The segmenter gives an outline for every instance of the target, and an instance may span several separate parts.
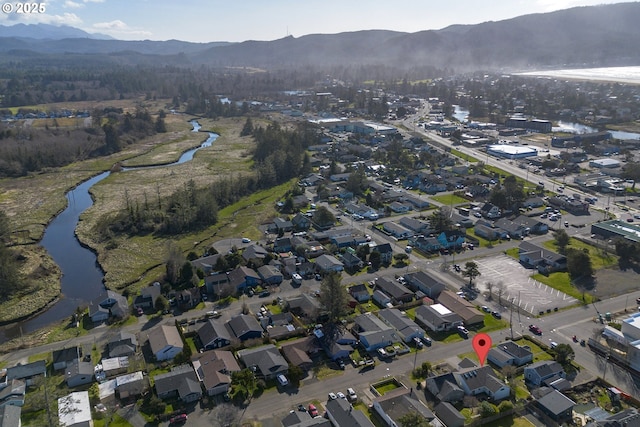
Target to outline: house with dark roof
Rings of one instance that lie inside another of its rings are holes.
[[[328,419],[330,420],[334,427],[374,427],[374,425],[364,413],[358,409],[354,409],[352,405],[345,399],[334,399],[328,401],[325,406]]]
[[[132,355],[136,353],[138,348],[138,342],[136,337],[134,334],[123,331],[121,331],[109,341],[107,345],[107,349],[109,357],[113,357],[128,356]]]
[[[284,253],[293,250],[293,246],[290,237],[281,237],[276,239],[275,240],[273,246],[273,251],[277,253]]]
[[[428,237],[421,235],[415,236],[409,239],[408,243],[413,247],[418,249],[424,252],[434,252],[439,250],[443,247],[440,242],[437,238],[433,237]]]
[[[418,271],[404,275],[406,282],[408,288],[416,291],[420,291],[430,298],[435,299],[440,295],[441,291],[445,289],[445,285],[437,279],[423,271]]]
[[[481,215],[486,218],[491,219],[496,219],[500,217],[502,215],[500,208],[490,203],[486,203],[481,207],[480,211]]]
[[[415,233],[407,228],[392,221],[388,221],[383,223],[383,228],[385,232],[389,234],[398,239],[406,239],[412,237]]]
[[[149,390],[150,386],[148,377],[141,371],[137,371],[132,373],[121,375],[115,378],[115,391],[119,399],[123,400],[137,397],[143,395]]]
[[[184,347],[184,343],[175,325],[161,325],[152,329],[147,334],[149,343],[152,353],[158,361],[166,360],[170,360],[183,351]]]
[[[124,318],[128,313],[128,306],[127,299],[121,295],[111,290],[106,290],[89,303],[89,316],[93,323],[100,323],[106,321],[111,317],[118,318]]]
[[[155,307],[155,303],[157,299],[161,294],[161,288],[159,282],[158,285],[154,285],[148,286],[144,288],[140,291],[140,295],[136,296],[133,304],[134,308],[141,308],[144,310],[152,309]]]
[[[199,400],[202,395],[202,389],[198,378],[192,366],[187,364],[173,367],[171,371],[167,373],[156,375],[154,378],[156,392],[159,398],[164,399],[173,397],[177,397],[184,402],[193,402]]]
[[[37,377],[42,376],[46,376],[47,369],[46,368],[46,360],[39,360],[25,364],[20,364],[7,368],[6,379],[8,381],[15,379],[20,379],[24,380],[27,386],[32,385]]]
[[[408,413],[414,413],[418,415],[427,422],[431,421],[436,417],[433,413],[418,397],[412,387],[410,390],[405,387],[400,387],[388,392],[381,396],[377,397],[373,400],[372,408],[387,426],[397,426],[402,424],[398,420],[404,415]]]
[[[392,247],[390,243],[385,243],[375,246],[372,250],[372,252],[375,251],[379,252],[381,256],[381,262],[384,264],[388,264],[392,262],[393,256],[393,251]]]
[[[415,233],[422,233],[428,228],[429,224],[423,221],[410,217],[404,217],[399,220],[399,224]]]
[[[198,379],[202,384],[207,395],[212,396],[228,392],[231,382],[231,374],[234,372],[239,372],[241,369],[231,351],[215,350],[210,350],[192,357],[192,364]]]
[[[293,229],[293,225],[291,221],[283,218],[278,217],[273,220],[273,223],[271,227],[276,233],[283,232],[288,232],[292,230]]]
[[[415,320],[418,325],[420,325],[426,329],[436,332],[443,332],[453,330],[458,326],[463,325],[463,319],[457,314],[440,304],[435,304],[431,305],[422,305],[417,307],[415,311]]]
[[[505,218],[500,218],[494,222],[495,227],[500,229],[507,233],[511,238],[521,239],[529,234],[529,228],[524,225],[520,223],[515,222]]]
[[[0,427],[13,427],[21,425],[21,406],[6,405],[4,406],[0,406]]]
[[[355,324],[352,331],[359,339],[364,348],[368,351],[372,351],[391,345],[391,343],[401,340],[394,329],[385,323],[371,312],[367,312],[360,315],[355,318]]]
[[[567,259],[565,255],[559,254],[527,241],[519,243],[519,260],[525,267],[534,268],[541,272],[546,273],[557,271],[565,271],[567,267]]]
[[[363,268],[364,263],[358,256],[348,251],[341,255],[340,257],[345,269],[352,272],[357,271]]]
[[[315,329],[312,335],[314,335],[329,358],[333,360],[348,358],[353,351],[357,341],[352,333],[343,329],[339,329],[336,333],[327,335],[324,334],[323,329]]]
[[[204,281],[204,285],[207,292],[211,294],[220,295],[222,289],[227,285],[231,290],[235,290],[230,284],[229,274],[226,272],[221,272],[205,276]]]
[[[305,337],[290,341],[285,342],[281,347],[281,351],[285,358],[291,365],[300,367],[304,371],[310,370],[313,366],[313,362],[310,356],[318,354],[321,348],[315,336],[311,336]]]
[[[443,422],[446,427],[463,427],[465,423],[465,417],[452,405],[448,402],[444,401],[440,401],[434,408],[436,416]]]
[[[301,231],[305,231],[309,229],[311,225],[311,219],[307,216],[299,212],[291,219],[292,223],[295,230]]]
[[[331,427],[331,422],[327,419],[323,417],[319,416],[312,418],[308,411],[290,411],[281,421],[283,427]]]
[[[206,276],[210,275],[215,269],[215,267],[219,259],[222,255],[217,253],[217,254],[210,255],[193,260],[191,263],[195,270],[202,270]]]
[[[438,235],[437,239],[443,248],[448,249],[457,249],[461,248],[465,242],[466,238],[465,232],[460,230],[445,230]]]
[[[65,367],[65,380],[68,387],[75,387],[93,382],[94,376],[94,367],[90,362],[86,362],[79,360],[74,360]]]
[[[0,390],[0,406],[6,406],[10,405],[17,406],[24,406],[24,399],[26,391],[26,385],[25,381],[17,379],[13,379],[8,382],[6,386]]]
[[[264,260],[268,253],[268,250],[261,246],[256,244],[251,244],[246,247],[242,253],[243,259],[248,262],[249,260],[254,259]]]
[[[297,296],[291,297],[286,300],[290,311],[297,316],[305,318],[310,321],[306,323],[315,323],[321,315],[321,306],[318,298],[305,293]]]
[[[489,225],[485,225],[482,221],[478,221],[475,225],[474,229],[474,233],[479,237],[483,238],[490,241],[498,240],[500,237],[500,232],[495,228]]]
[[[493,401],[499,401],[509,397],[511,389],[505,382],[496,377],[495,373],[490,366],[486,365],[480,368],[474,367],[459,371],[454,373],[458,384],[464,391],[466,396],[477,396],[479,399],[485,397]]]
[[[347,289],[350,295],[357,301],[361,303],[369,301],[370,295],[368,290],[365,284],[358,284],[352,286]]]
[[[487,358],[487,360],[495,365],[499,368],[509,365],[518,367],[533,362],[533,354],[529,346],[521,346],[512,341],[505,341],[490,349]]]
[[[263,284],[270,285],[277,285],[281,284],[283,280],[283,276],[279,269],[272,265],[264,265],[258,268],[258,274],[262,280]]]
[[[262,337],[263,329],[253,316],[242,314],[234,316],[226,323],[227,328],[233,336],[241,341],[245,341],[250,339]]]
[[[376,281],[375,286],[376,290],[380,290],[390,297],[393,304],[397,304],[406,303],[413,301],[414,297],[414,293],[407,288],[403,285],[398,282],[389,279],[384,277],[381,277]]]
[[[239,266],[228,274],[229,281],[235,291],[242,291],[248,287],[252,288],[260,284],[261,279],[257,273],[253,270],[247,267],[243,266]]]
[[[393,309],[383,309],[378,312],[378,317],[385,323],[395,329],[397,334],[406,344],[417,338],[424,338],[424,330],[420,327],[403,312],[395,308]]]
[[[536,406],[549,417],[558,423],[571,422],[573,417],[573,409],[576,403],[562,393],[556,390],[552,390],[535,401]]]
[[[543,385],[544,382],[551,379],[566,378],[566,374],[563,368],[558,362],[545,360],[546,361],[539,361],[528,366],[525,366],[524,371],[524,376],[525,380],[537,386]]]
[[[472,325],[482,323],[484,322],[484,314],[477,309],[476,309],[474,304],[462,298],[449,290],[443,290],[437,298],[437,302],[441,304],[453,312],[457,314],[462,318],[465,325]]]
[[[428,377],[426,380],[426,386],[433,396],[434,396],[441,402],[457,402],[462,400],[465,394],[464,390],[459,386],[453,373],[449,372],[444,374]]]
[[[319,272],[323,273],[336,272],[340,272],[344,270],[344,266],[342,262],[340,262],[335,256],[325,254],[320,256],[316,260],[316,267]]]
[[[52,353],[53,366],[54,370],[60,370],[65,369],[67,365],[76,360],[80,359],[82,356],[82,349],[78,346],[74,346],[72,347],[55,350]]]
[[[541,221],[535,217],[531,217],[523,215],[521,215],[513,220],[513,222],[522,226],[529,229],[529,234],[533,234],[540,235],[548,233],[549,229],[549,225],[545,222]]]
[[[263,346],[240,350],[237,353],[238,359],[248,368],[254,371],[257,377],[267,380],[274,379],[280,374],[286,374],[288,371],[288,363],[273,344],[269,344]]]
[[[209,319],[198,328],[196,333],[202,348],[207,350],[225,347],[231,344],[231,335],[229,331],[223,323],[219,322],[215,319]]]

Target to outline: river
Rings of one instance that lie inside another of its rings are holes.
[[[103,290],[104,273],[97,262],[96,254],[92,250],[81,245],[76,237],[75,232],[81,214],[94,204],[89,190],[110,175],[110,171],[105,171],[80,184],[66,194],[68,207],[52,220],[45,230],[40,244],[44,247],[62,271],[61,288],[62,294],[58,301],[41,313],[25,321],[5,326],[0,329],[0,343],[37,330],[41,328],[70,317],[78,306],[85,306]],[[199,146],[184,152],[176,162],[161,166],[146,166],[122,169],[122,174],[128,171],[156,167],[169,167],[191,161],[198,150],[212,145],[218,135],[210,132],[208,138]],[[199,132],[201,126],[197,121],[190,121],[194,132]]]

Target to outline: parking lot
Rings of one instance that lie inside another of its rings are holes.
[[[499,282],[504,285],[504,291],[501,298],[503,307],[507,305],[506,301],[512,301],[524,311],[533,315],[537,315],[542,311],[554,310],[573,305],[577,303],[576,299],[529,277],[536,271],[525,269],[517,260],[505,255],[499,255],[475,260],[481,274],[476,280],[477,285],[483,293],[487,291],[486,283],[491,281],[494,285],[492,292],[496,300]]]

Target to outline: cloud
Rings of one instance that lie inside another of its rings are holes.
[[[52,15],[46,13],[42,14],[0,14],[0,18],[3,16],[2,15],[6,16],[6,21],[15,22],[21,22],[29,24],[36,24],[40,23],[61,26],[63,25],[77,27],[83,23],[82,19],[74,13],[67,13]],[[0,23],[2,19],[0,19]]]
[[[66,2],[65,0],[64,7],[67,8],[76,9],[84,7],[84,4],[78,3],[71,0],[67,0]]]
[[[94,23],[92,26],[92,30],[98,31],[112,36],[117,38],[120,37],[125,37],[129,38],[134,37],[149,37],[153,34],[148,31],[140,29],[130,27],[124,22],[120,20],[109,21],[111,22]]]

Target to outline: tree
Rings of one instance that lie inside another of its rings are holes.
[[[334,272],[325,276],[322,281],[320,288],[320,304],[327,314],[330,323],[338,323],[340,319],[348,313],[348,294],[345,287],[341,283],[341,277],[339,273]]]
[[[427,427],[430,425],[426,418],[425,418],[416,412],[407,412],[398,419],[399,423],[402,427]]]
[[[575,353],[572,347],[568,344],[561,343],[557,345],[555,349],[555,361],[559,363],[564,366],[569,363],[574,359]]]
[[[164,120],[162,117],[158,116],[155,123],[155,131],[158,133],[166,133],[167,131],[166,125]]]
[[[231,377],[231,386],[232,391],[231,396],[234,398],[241,398],[243,401],[250,400],[258,389],[256,376],[252,370],[248,368],[238,372],[232,372]]]
[[[395,260],[397,264],[397,266],[402,266],[406,265],[407,261],[409,257],[406,253],[396,253],[398,254],[394,254],[393,257]]]
[[[240,136],[247,136],[252,134],[254,129],[251,117],[247,117],[247,118],[244,125],[242,130],[241,131]]]
[[[560,253],[565,253],[566,249],[566,248],[569,244],[570,240],[570,236],[567,234],[565,230],[561,229],[557,230],[553,234],[554,239]]]
[[[336,221],[335,216],[324,206],[319,206],[314,213],[312,219],[314,223],[322,227],[325,226],[329,226],[333,225]]]
[[[481,275],[481,274],[476,263],[472,261],[469,261],[465,263],[465,267],[463,271],[462,270],[462,275],[469,278],[469,285],[470,289],[472,287],[472,283],[475,278]]]
[[[159,295],[155,302],[155,309],[158,311],[163,312],[169,309],[169,303],[167,299],[167,298],[162,295]]]
[[[453,223],[449,216],[445,215],[442,209],[438,209],[430,216],[429,221],[431,226],[434,230],[438,234],[444,231],[452,230]]]
[[[103,130],[105,135],[105,139],[106,153],[111,154],[119,152],[121,148],[119,137],[117,131],[113,125],[108,123],[103,126]]]
[[[369,257],[369,261],[371,264],[372,269],[377,270],[380,268],[382,261],[381,255],[379,251],[375,250],[370,253]]]
[[[482,401],[479,406],[479,409],[481,417],[484,418],[490,417],[497,414],[498,412],[497,407],[493,404],[487,401]]]
[[[492,292],[494,285],[492,281],[489,281],[485,283],[488,293],[488,298],[486,299],[491,300],[492,298]]]
[[[508,380],[514,377],[517,373],[517,369],[515,366],[507,364],[501,368],[501,372],[504,377]]]
[[[512,410],[514,407],[513,403],[512,402],[508,400],[503,400],[498,406],[498,410],[501,414],[502,413]]]
[[[593,278],[594,272],[590,257],[586,248],[582,250],[576,249],[569,249],[567,252],[567,268],[569,275],[572,280]]]
[[[216,405],[208,418],[209,421],[215,423],[216,426],[221,427],[238,427],[241,425],[240,422],[241,416],[239,408],[229,403],[222,403],[224,404]]]
[[[633,188],[635,191],[635,186],[636,182],[640,181],[640,163],[636,162],[627,162],[623,167],[622,178],[629,179],[633,180],[632,190]]]

